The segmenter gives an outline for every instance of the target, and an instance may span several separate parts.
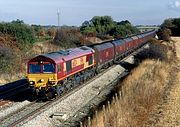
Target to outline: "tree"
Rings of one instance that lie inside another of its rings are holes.
[[[93,34],[91,33],[96,33],[92,35],[96,35],[99,37],[103,39],[110,35],[110,36],[119,37],[124,37],[128,35],[137,34],[139,32],[137,28],[133,27],[131,23],[127,20],[119,22],[113,21],[113,19],[109,16],[95,16],[89,21],[84,21],[80,29],[83,34],[86,35],[91,35]]]
[[[167,29],[170,29],[168,31],[171,31],[166,33],[171,33],[173,37],[174,36],[180,36],[180,18],[168,18],[170,19],[165,19],[163,23],[162,23],[160,27],[161,27],[162,31],[165,30],[163,31],[167,31]]]
[[[174,27],[172,19],[168,19],[164,20],[163,25],[162,23],[161,28],[170,28]]]
[[[24,24],[24,21],[19,19],[15,20],[14,20],[10,23],[17,24]]]

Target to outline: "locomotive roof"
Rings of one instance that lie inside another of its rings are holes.
[[[67,61],[72,59],[75,58],[79,57],[92,53],[94,50],[92,48],[85,46],[84,46],[77,48],[73,48],[64,50],[56,51],[58,52],[53,52],[45,54],[40,55],[35,58],[40,57],[44,57],[48,58],[52,60],[56,63],[61,62],[63,62],[63,60]]]

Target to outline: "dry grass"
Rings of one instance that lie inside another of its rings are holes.
[[[121,101],[120,102],[124,112],[120,113],[125,115],[121,116],[123,115],[118,116],[123,118],[119,118],[121,119],[124,118],[123,123],[125,123],[121,126],[134,126],[139,127],[137,126],[142,126],[146,123],[149,118],[149,114],[151,113],[154,108],[154,107],[158,102],[160,98],[167,81],[170,68],[170,66],[163,62],[148,60],[147,60],[141,64],[138,68],[134,70],[130,76],[124,81],[123,85],[122,90],[124,94],[123,100]]]
[[[177,48],[176,49],[177,56],[180,60],[180,37],[171,37],[173,41],[174,40],[176,43],[175,44]]]
[[[158,122],[155,123],[154,126],[161,127],[180,127],[180,37],[172,37],[172,41],[173,39],[176,43],[175,42],[176,48],[177,60],[176,65],[171,65],[173,66],[177,67],[176,68],[173,74],[176,73],[177,73],[177,77],[175,81],[174,79],[175,84],[169,92],[169,96],[163,101],[167,102],[161,105],[157,105],[159,106],[157,107],[163,111],[158,121]],[[156,119],[157,119],[157,117],[153,118]]]
[[[32,52],[35,54],[41,54],[51,52],[57,51],[63,49],[59,46],[55,45],[48,41],[43,41],[45,42],[39,42],[34,45],[32,49]]]
[[[98,122],[97,124],[95,120],[93,120],[93,127],[124,127],[128,126],[137,127],[142,126],[148,121],[150,113],[151,113],[154,108],[154,107],[158,102],[163,92],[165,85],[166,85],[169,74],[170,66],[163,62],[151,60],[145,60],[139,67],[134,70],[133,71],[131,75],[130,75],[124,80],[122,85],[123,85],[122,89],[123,95],[122,99],[121,99],[116,102],[112,102],[110,110],[109,111],[107,107],[106,115],[106,119],[104,121],[103,117],[104,117],[102,110],[98,115]]]
[[[161,104],[161,108],[163,109],[162,115],[159,119],[159,122],[156,123],[155,126],[160,127],[180,127],[180,86],[179,88],[180,84],[180,74],[179,72],[177,79],[178,79],[175,86],[174,86],[170,92],[170,96],[168,98],[168,102],[166,104],[162,105]]]
[[[173,126],[180,126],[180,100],[179,96],[180,90],[178,85],[180,85],[180,80],[179,82],[180,77],[176,77],[179,72],[179,68],[177,59],[176,61],[173,53],[171,48],[168,43],[167,46],[163,41],[163,44],[156,43],[152,49],[154,54],[149,57],[151,58],[155,56],[162,58],[161,60],[149,59],[143,61],[140,66],[133,70],[131,73],[121,84],[122,87],[119,88],[123,95],[117,101],[113,101],[110,106],[106,106],[106,111],[100,110],[97,115],[97,117],[94,117],[92,121],[92,127],[128,127],[157,126],[161,127],[164,126],[168,127]],[[158,45],[163,47],[158,49]]]

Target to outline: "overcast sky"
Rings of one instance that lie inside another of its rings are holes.
[[[22,19],[25,23],[29,24],[52,25],[57,25],[57,10],[60,9],[60,24],[63,25],[77,25],[77,26],[81,25],[84,20],[90,20],[94,16],[102,16],[107,15],[112,16],[113,19],[117,21],[128,20],[135,25],[145,24],[146,25],[150,25],[154,24],[157,25],[162,23],[164,19],[172,17],[180,17],[180,0],[0,0],[0,22],[5,21],[11,21],[17,19]]]

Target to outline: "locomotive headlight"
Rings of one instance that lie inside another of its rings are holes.
[[[56,81],[54,80],[56,79],[50,78],[49,79],[49,83],[52,85],[54,85]]]
[[[40,82],[44,82],[44,79],[40,79]]]
[[[29,81],[29,83],[32,87],[35,83],[34,81]]]

